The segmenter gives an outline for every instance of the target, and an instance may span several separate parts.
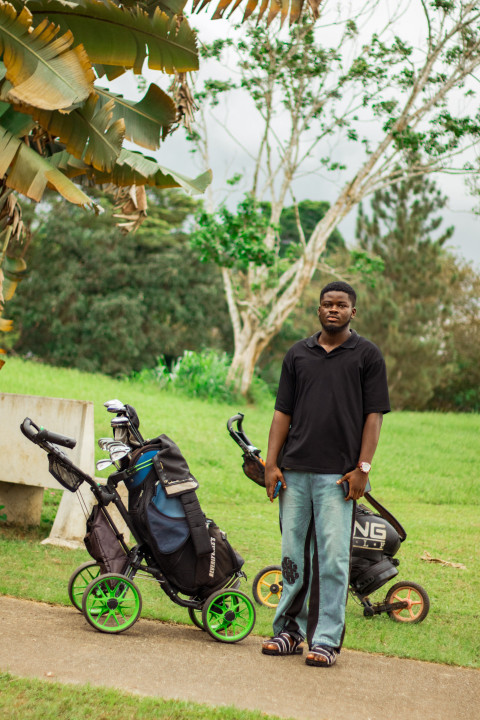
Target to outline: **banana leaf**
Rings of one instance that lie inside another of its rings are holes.
[[[45,189],[47,185],[55,189],[70,202],[87,207],[93,207],[92,200],[75,184],[47,160],[30,148],[4,128],[0,126],[0,177],[6,176],[5,180],[6,186],[15,190],[37,201],[41,200]]]
[[[113,120],[122,118],[125,123],[125,137],[136,144],[151,150],[157,149],[160,144],[160,138],[164,139],[176,117],[176,108],[172,99],[156,85],[152,83],[144,97],[136,103],[102,88],[96,87],[100,106],[112,100],[114,101],[113,112]]]
[[[145,0],[139,4],[145,7],[146,11],[150,14],[157,8],[169,15],[181,14],[186,4],[186,0]],[[122,4],[128,7],[133,7],[139,3],[135,0],[127,0],[122,2]]]
[[[65,31],[70,30],[78,43],[82,43],[92,63],[132,69],[137,73],[141,72],[145,60],[148,55],[148,66],[153,69],[169,73],[198,70],[198,56],[195,34],[185,18],[170,17],[156,7],[152,16],[141,8],[141,3],[136,3],[130,8],[120,7],[111,0],[81,0],[75,3],[58,0],[44,1],[34,0],[27,4],[36,24],[45,18],[56,23]]]
[[[26,7],[18,14],[10,3],[0,3],[0,54],[6,69],[5,77],[2,87],[2,99],[47,109],[70,109],[87,98],[92,91],[94,78],[94,73],[85,50],[80,46],[72,49],[73,38],[70,32],[58,37],[58,29],[46,20],[35,28],[32,27],[32,16]]]
[[[3,127],[17,137],[22,137],[28,134],[35,125],[35,123],[32,117],[21,112],[17,112],[10,104],[0,101],[0,122]]]
[[[4,302],[11,300],[15,293],[17,286],[25,276],[27,269],[26,261],[22,258],[11,258],[7,256],[4,261],[3,269],[4,273],[3,287],[2,289]]]
[[[32,115],[42,128],[46,130],[53,136],[58,138],[66,147],[68,152],[99,170],[110,171],[113,167],[122,147],[125,134],[125,124],[122,118],[112,121],[114,103],[113,99],[106,102],[98,102],[98,97],[93,93],[85,104],[69,113],[51,112],[31,109]]]
[[[145,185],[154,186],[162,189],[166,188],[181,187],[191,194],[200,194],[204,192],[212,180],[212,174],[210,170],[193,179],[161,165],[155,160],[134,151],[123,149],[120,154],[113,169],[110,173],[96,171],[70,155],[66,151],[55,153],[50,159],[51,163],[63,173],[70,178],[85,176],[89,180],[98,185],[112,184],[118,186]]]
[[[228,13],[230,16],[243,2],[244,12],[243,21],[249,18],[260,4],[257,21],[261,20],[268,5],[268,0],[219,0],[212,16],[213,19],[218,19],[223,17]],[[267,17],[267,25],[270,25],[276,16],[281,12],[280,21],[281,26],[288,15],[290,24],[297,22],[304,9],[305,4],[304,0],[271,0],[269,13]],[[308,0],[307,4],[315,21],[319,16],[319,7],[322,0]],[[211,4],[214,0],[193,0],[192,6],[193,12],[199,12]]]

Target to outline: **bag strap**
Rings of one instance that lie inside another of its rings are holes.
[[[195,490],[198,486],[198,482],[190,474],[186,477],[179,480],[170,481],[166,473],[159,453],[153,457],[153,464],[159,479],[166,493],[167,497],[178,497],[182,502],[186,520],[188,524],[194,547],[196,556],[199,557],[211,554],[213,550],[203,511],[201,509]]]
[[[210,535],[206,523],[204,514],[201,508],[195,491],[191,490],[183,493],[178,497],[182,502],[185,513],[186,520],[189,527],[192,539],[197,557],[210,555],[213,551]]]
[[[406,539],[407,535],[406,531],[403,527],[393,515],[376,500],[372,496],[369,492],[364,494],[365,499],[371,504],[384,519],[388,521],[397,532],[402,543]]]

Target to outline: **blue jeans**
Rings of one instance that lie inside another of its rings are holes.
[[[274,635],[285,630],[295,637],[306,639],[310,648],[317,644],[340,648],[343,640],[345,625],[345,609],[349,583],[352,525],[355,505],[353,501],[346,502],[342,486],[335,483],[342,476],[292,471],[284,471],[287,488],[279,493],[280,519],[282,530],[282,562],[283,588],[273,625]]]

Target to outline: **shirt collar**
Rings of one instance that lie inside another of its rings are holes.
[[[359,336],[357,332],[353,329],[349,332],[351,333],[349,337],[339,348],[355,348],[358,342]],[[308,338],[306,341],[307,346],[312,347],[320,347],[318,344],[318,339],[322,331],[318,331],[318,332]]]

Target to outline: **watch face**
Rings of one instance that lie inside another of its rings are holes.
[[[358,466],[362,472],[367,473],[371,470],[371,466],[369,463],[365,462],[360,462]]]

